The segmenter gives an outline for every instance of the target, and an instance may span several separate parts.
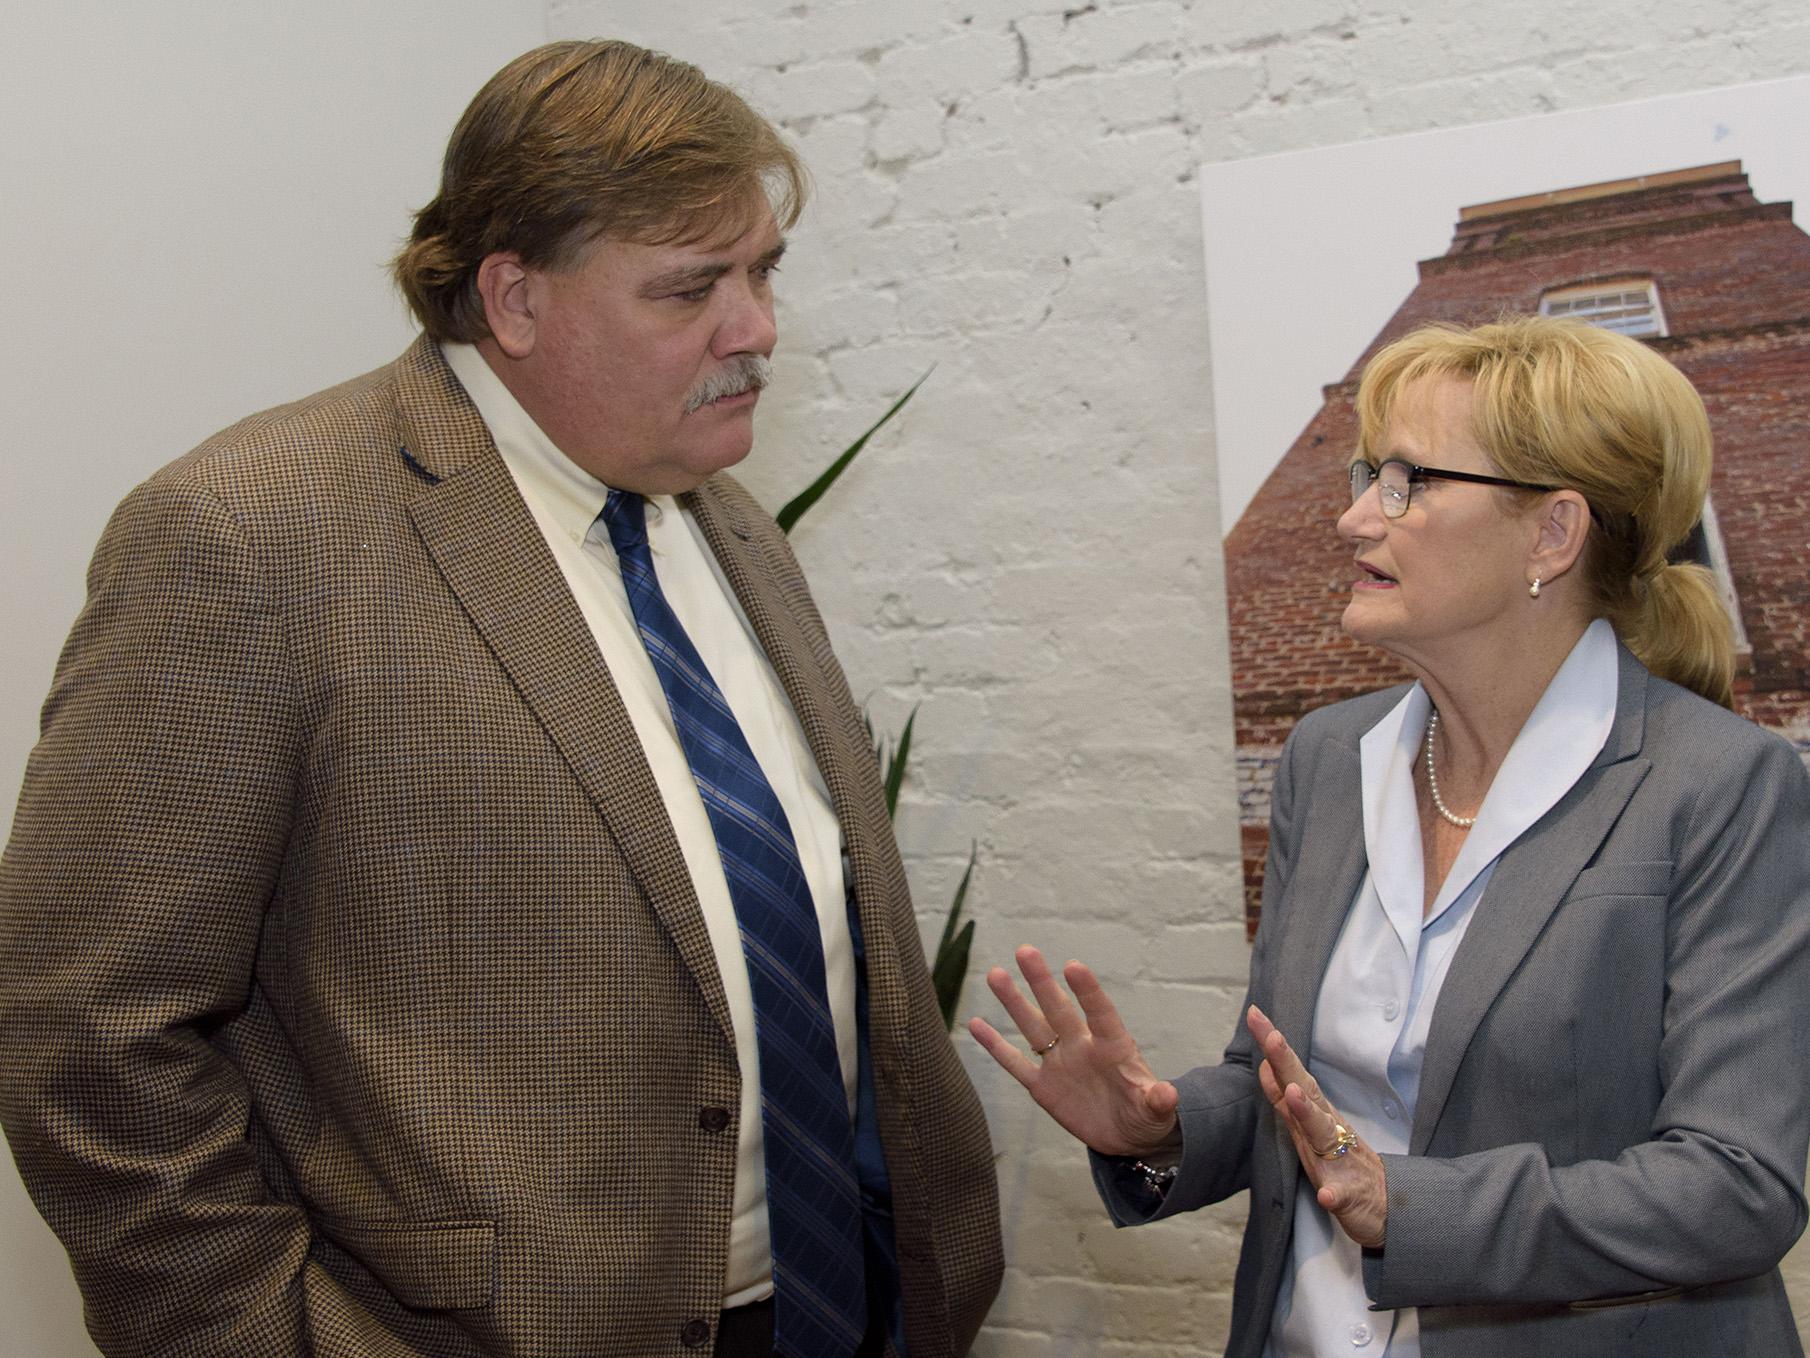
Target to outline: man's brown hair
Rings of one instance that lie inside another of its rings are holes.
[[[693,242],[731,235],[754,224],[762,207],[770,207],[781,230],[795,224],[808,190],[802,165],[774,128],[733,92],[685,62],[620,41],[565,41],[545,45],[516,58],[491,78],[463,113],[447,146],[439,194],[416,215],[411,237],[393,263],[394,277],[419,322],[434,339],[472,342],[489,334],[476,284],[478,267],[491,252],[514,251],[528,267],[563,268],[575,262],[588,244],[601,235],[646,243]]]

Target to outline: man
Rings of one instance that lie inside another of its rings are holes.
[[[983,1118],[941,1027],[864,728],[784,536],[724,470],[744,457],[773,342],[772,275],[803,197],[802,169],[768,123],[689,66],[621,43],[557,43],[513,61],[481,91],[453,134],[439,196],[421,212],[396,274],[426,332],[394,365],[227,429],[135,490],[109,524],[49,699],[0,877],[0,1110],[24,1179],[71,1254],[95,1340],[106,1355],[464,1358],[468,1355],[964,1354],[1000,1278],[996,1188]]]

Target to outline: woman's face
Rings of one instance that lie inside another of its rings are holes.
[[[1486,485],[1431,479],[1414,483],[1409,505],[1400,519],[1385,518],[1375,484],[1338,519],[1338,532],[1354,549],[1358,571],[1342,621],[1347,634],[1416,663],[1438,662],[1439,657],[1505,638],[1512,610],[1527,603],[1527,559],[1538,538],[1535,517],[1506,511],[1502,492]],[[1430,377],[1413,381],[1400,390],[1375,457],[1454,471],[1500,476],[1472,435],[1473,393],[1471,381],[1457,377]]]

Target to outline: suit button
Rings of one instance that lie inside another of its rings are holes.
[[[728,1111],[724,1108],[716,1106],[707,1106],[700,1109],[698,1115],[698,1126],[706,1132],[715,1133],[723,1131],[728,1126],[730,1119]]]
[[[688,1348],[695,1349],[703,1347],[710,1340],[711,1330],[710,1323],[702,1319],[692,1319],[683,1326],[680,1335],[681,1343]]]

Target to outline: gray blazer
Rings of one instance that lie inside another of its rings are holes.
[[[1365,1255],[1366,1288],[1380,1308],[1419,1307],[1425,1355],[1799,1355],[1801,1351],[1777,1264],[1805,1225],[1804,1179],[1810,1104],[1810,776],[1785,742],[1650,673],[1623,650],[1615,721],[1603,751],[1563,799],[1504,853],[1442,989],[1433,1017],[1408,1156],[1384,1156],[1390,1198],[1386,1247]],[[1306,1057],[1321,979],[1365,869],[1358,740],[1402,695],[1398,688],[1322,709],[1303,719],[1286,746],[1276,779],[1262,917],[1248,992]],[[1228,1358],[1261,1355],[1289,1248],[1300,1165],[1254,1078],[1254,1050],[1241,1024],[1222,1062],[1179,1079],[1186,1150],[1180,1174],[1160,1207],[1141,1202],[1122,1163],[1095,1157],[1095,1182],[1120,1225],[1159,1219],[1250,1189],[1251,1209],[1236,1280]]]

